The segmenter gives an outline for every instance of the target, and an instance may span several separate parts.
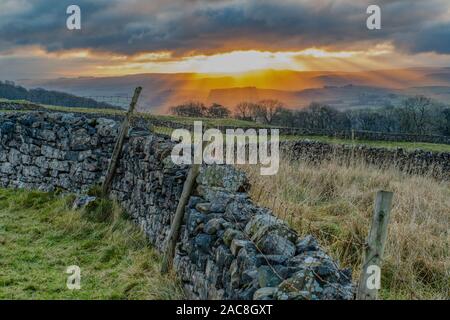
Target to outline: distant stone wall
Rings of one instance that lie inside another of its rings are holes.
[[[450,136],[426,135],[421,135],[402,133],[376,132],[372,131],[362,131],[356,130],[352,132],[351,130],[336,131],[326,130],[313,130],[298,128],[280,128],[280,134],[285,135],[324,136],[335,138],[346,139],[351,140],[353,137],[357,142],[358,140],[365,141],[381,141],[404,142],[421,142],[439,144],[450,144]]]
[[[385,133],[381,132],[361,131],[355,131],[354,134],[356,140],[381,141],[404,142],[421,142],[439,144],[450,144],[450,136],[426,135],[420,135],[401,133]],[[342,138],[351,139],[353,134],[349,131],[336,134],[335,136],[338,138]]]
[[[291,160],[298,161],[306,161],[316,163],[333,160],[343,164],[347,164],[354,160],[357,161],[362,161],[368,164],[383,168],[394,167],[406,173],[424,175],[429,175],[439,179],[450,180],[450,153],[446,152],[430,152],[421,150],[409,151],[399,148],[395,149],[379,148],[375,148],[363,145],[359,145],[354,147],[350,145],[322,143],[316,141],[303,140],[299,141],[290,141],[281,143],[280,149],[283,155]]]
[[[310,236],[302,239],[283,221],[274,217],[271,211],[254,205],[247,194],[248,183],[244,174],[228,166],[204,166],[198,178],[196,191],[186,208],[181,238],[177,244],[174,266],[188,297],[194,299],[352,299],[353,293],[350,270],[340,270],[335,262],[321,250],[315,239]],[[75,192],[86,190],[103,179],[118,130],[119,123],[111,119],[99,118],[63,113],[0,114],[0,186],[7,187],[49,190],[60,189]],[[112,195],[126,210],[135,222],[140,225],[152,244],[162,252],[164,246],[188,170],[187,166],[174,166],[170,158],[173,143],[166,137],[151,134],[143,128],[134,127],[124,147],[123,153],[112,187]]]

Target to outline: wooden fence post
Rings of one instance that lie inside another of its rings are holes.
[[[390,213],[392,204],[393,192],[379,191],[376,196],[374,212],[372,220],[372,223],[365,249],[364,262],[362,269],[356,298],[359,300],[376,300],[379,288],[381,276],[381,268],[384,251],[387,235],[388,225],[390,217]]]
[[[355,131],[353,128],[351,131],[352,146],[351,155],[351,159],[352,165],[355,165],[354,151],[355,147]]]
[[[135,90],[129,109],[122,124],[112,155],[102,187],[102,192],[103,196],[107,196],[110,190],[112,182],[117,166],[119,159],[128,130],[132,114],[134,111],[140,94],[142,90],[142,87],[137,87]]]
[[[175,252],[176,243],[179,237],[181,227],[185,211],[185,207],[188,202],[194,186],[195,182],[200,170],[200,164],[192,164],[190,169],[186,180],[184,184],[182,194],[179,201],[176,211],[175,215],[171,224],[171,227],[162,263],[161,269],[161,273],[163,274],[167,273],[172,265]]]

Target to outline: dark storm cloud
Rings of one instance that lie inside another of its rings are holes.
[[[333,48],[347,48],[382,41],[392,41],[405,51],[450,53],[449,0],[431,0],[427,1],[411,0],[376,1],[282,0],[275,1],[255,0],[156,0],[146,1],[130,0],[62,1],[46,0],[2,0],[0,4],[0,52],[24,45],[40,45],[51,51],[77,48],[98,50],[129,54],[145,51],[169,50],[181,55],[190,52],[212,52],[219,49],[251,49],[294,50],[314,46],[323,46]],[[369,3],[382,6],[383,29],[379,31],[368,31],[364,25],[367,17],[366,10]],[[82,10],[82,31],[68,31],[65,27],[66,9],[69,4],[78,4]]]
[[[399,45],[403,46],[408,50],[412,51],[412,53],[429,52],[433,52],[446,54],[450,54],[450,23],[443,23],[428,28],[424,30],[420,30],[417,34],[410,34],[398,40]]]

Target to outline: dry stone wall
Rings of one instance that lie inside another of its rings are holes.
[[[0,186],[34,189],[49,191],[59,189],[76,192],[86,190],[99,181],[108,162],[118,130],[118,123],[112,120],[103,118],[94,119],[75,115],[68,113],[56,113],[32,112],[30,113],[0,114]]]
[[[300,238],[285,222],[275,217],[271,211],[254,205],[247,193],[249,186],[244,174],[228,166],[204,166],[198,178],[196,190],[186,208],[181,237],[177,245],[174,267],[182,283],[188,298],[195,299],[350,299],[354,296],[350,271],[341,269],[319,246],[313,237]],[[0,186],[5,187],[51,190],[60,189],[73,192],[82,192],[103,179],[119,126],[116,120],[63,113],[34,112],[11,114],[0,113]],[[170,159],[170,152],[173,145],[167,137],[150,134],[145,128],[135,126],[130,133],[112,187],[112,195],[123,206],[134,221],[141,226],[152,244],[161,251],[164,246],[187,173],[188,166],[174,166]]]
[[[303,239],[283,221],[274,216],[270,210],[256,206],[249,198],[247,191],[249,186],[245,175],[228,166],[205,166],[197,179],[198,189],[187,206],[181,241],[178,244],[175,264],[190,298],[211,299],[278,299],[282,300],[293,299],[352,299],[353,293],[350,269],[340,270],[338,266],[319,246],[315,239],[310,236]]]

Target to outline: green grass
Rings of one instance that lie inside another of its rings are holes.
[[[71,196],[62,197],[55,194],[32,191],[21,191],[0,189],[0,299],[171,299],[182,298],[180,287],[173,274],[166,276],[160,276],[160,258],[147,242],[141,231],[130,221],[126,220],[116,204],[102,202],[92,207],[87,211],[75,211],[70,209]],[[66,286],[67,277],[66,268],[71,265],[78,265],[81,269],[81,290],[69,290]]]

